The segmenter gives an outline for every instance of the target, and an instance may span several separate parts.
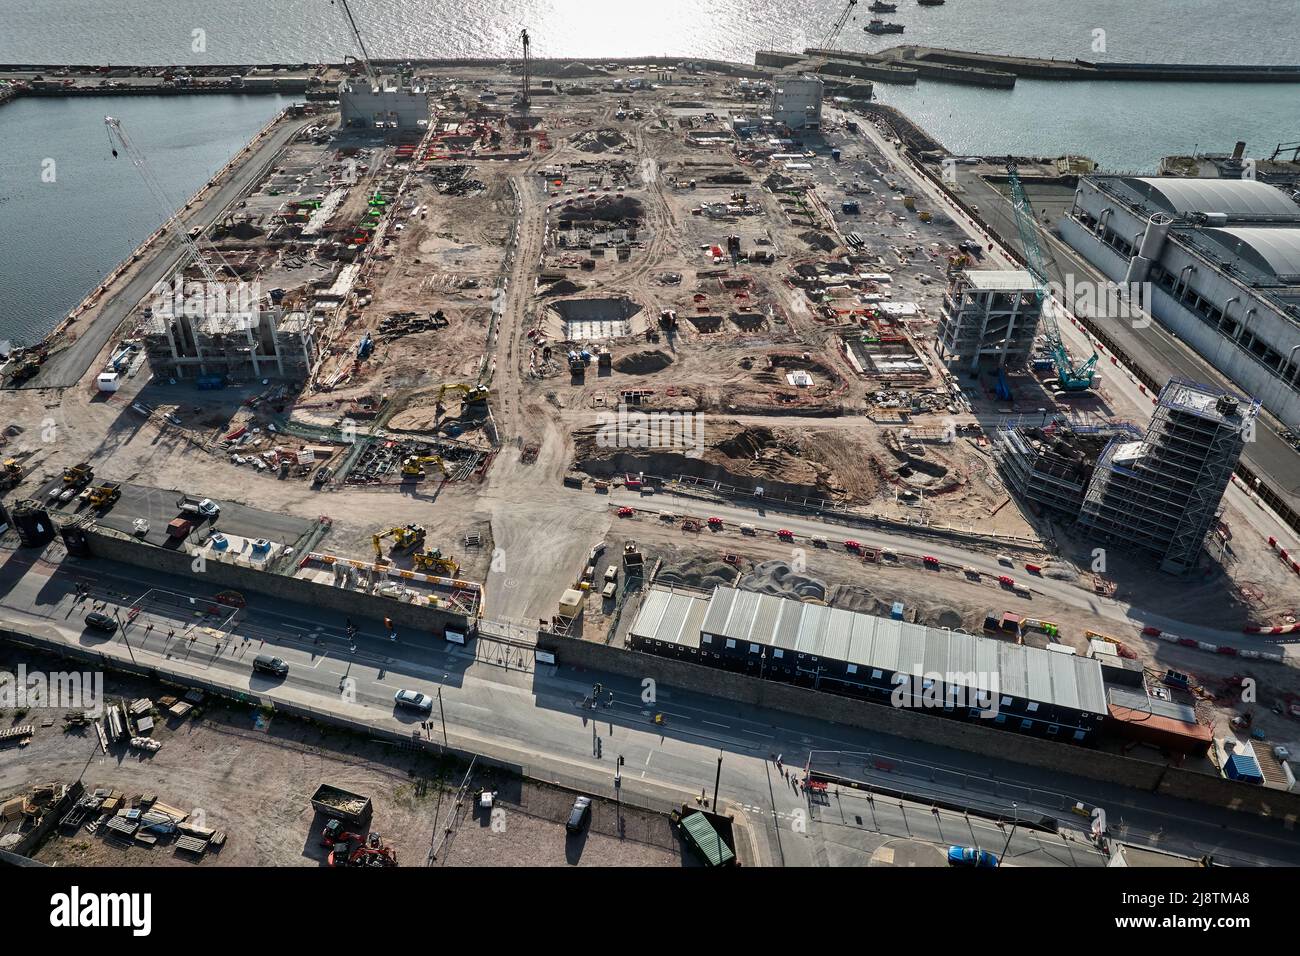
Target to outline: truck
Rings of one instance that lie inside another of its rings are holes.
[[[338,788],[322,782],[309,801],[314,809],[329,818],[364,827],[371,816],[372,806],[370,798]]]
[[[181,513],[201,517],[216,517],[220,512],[220,506],[211,499],[188,495],[182,495],[177,502],[177,506]]]

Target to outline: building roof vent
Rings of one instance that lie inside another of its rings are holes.
[[[1237,398],[1229,395],[1221,395],[1216,402],[1216,408],[1219,413],[1226,417],[1231,417],[1237,415],[1239,403]]]

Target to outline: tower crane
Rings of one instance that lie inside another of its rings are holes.
[[[858,0],[848,0],[846,6],[820,43],[820,49],[830,49],[837,40],[843,29],[849,19]]]
[[[346,17],[354,39],[361,54],[360,60],[371,87],[377,86],[377,78],[368,53],[355,19],[347,0],[337,0]],[[336,0],[331,0],[332,6]]]
[[[1055,304],[1048,285],[1050,279],[1043,250],[1037,238],[1039,228],[1031,205],[1025,192],[1014,163],[1008,162],[1006,166],[1010,193],[1017,227],[1028,270],[1034,281],[1036,293],[1041,307],[1040,322],[1045,332],[1059,381],[1064,390],[1076,392],[1088,389],[1093,384],[1094,370],[1099,358],[1096,352],[1082,364],[1074,364],[1063,342],[1055,317]]]
[[[530,77],[531,62],[530,51],[530,40],[527,29],[523,29],[521,35],[523,57],[522,64],[522,78],[520,98],[520,106],[521,112],[525,113],[529,112],[531,102]]]
[[[190,257],[199,267],[210,288],[215,289],[223,281],[194,237],[184,227],[181,217],[182,209],[169,198],[166,190],[154,172],[145,155],[130,138],[118,118],[106,116],[104,120],[114,158],[124,153],[139,173],[163,214],[165,220],[159,230],[165,231],[173,227]],[[217,251],[213,250],[219,266],[233,276],[235,272]]]

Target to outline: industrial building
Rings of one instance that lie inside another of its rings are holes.
[[[415,85],[409,76],[378,76],[373,79],[364,76],[346,78],[339,84],[339,97],[341,116],[340,125],[345,128],[394,129],[404,130],[427,129],[430,115],[427,87]]]
[[[954,274],[945,294],[936,341],[939,357],[974,374],[981,366],[999,368],[1026,363],[1031,353],[1043,305],[1033,276],[1025,270],[968,270]]]
[[[1293,430],[1300,430],[1300,204],[1279,187],[1248,179],[1096,176],[1080,180],[1071,210],[1059,221],[1061,237],[1112,280],[1126,284],[1151,283],[1145,305],[1154,317]]]
[[[1040,429],[1013,424],[1000,429],[992,446],[1004,479],[1017,495],[1075,519],[1084,535],[1155,556],[1164,572],[1182,574],[1196,566],[1206,536],[1215,524],[1220,503],[1258,412],[1258,404],[1212,387],[1173,379],[1162,391],[1145,434],[1126,423],[1078,425],[1060,420]]]
[[[305,379],[315,361],[317,350],[311,317],[304,312],[285,313],[276,307],[255,312],[233,312],[194,317],[185,312],[155,311],[145,320],[141,332],[150,366],[155,376],[185,379],[214,375],[247,378],[271,377]]]
[[[770,102],[770,113],[772,120],[793,130],[818,130],[821,125],[824,84],[819,77],[809,74],[777,75],[774,81]]]
[[[914,707],[922,695],[933,696],[932,712],[1064,741],[1083,742],[1093,739],[1108,711],[1101,670],[1097,661],[969,634],[721,586],[710,593],[651,587],[626,638],[631,649],[888,704],[904,680],[908,681]]]

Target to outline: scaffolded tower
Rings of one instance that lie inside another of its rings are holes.
[[[1147,433],[1140,441],[1113,438],[1101,455],[1085,493],[1079,519],[1080,525],[1102,538],[1155,553],[1161,561],[1161,569],[1178,575],[1195,567],[1206,535],[1211,529],[1224,492],[1253,427],[1260,405],[1215,387],[1173,379],[1163,389]]]
[[[938,331],[937,343],[940,357],[975,373],[982,364],[998,368],[1025,362],[1031,353],[1042,309],[1037,283],[1027,271],[964,270],[954,275],[945,296]]]

